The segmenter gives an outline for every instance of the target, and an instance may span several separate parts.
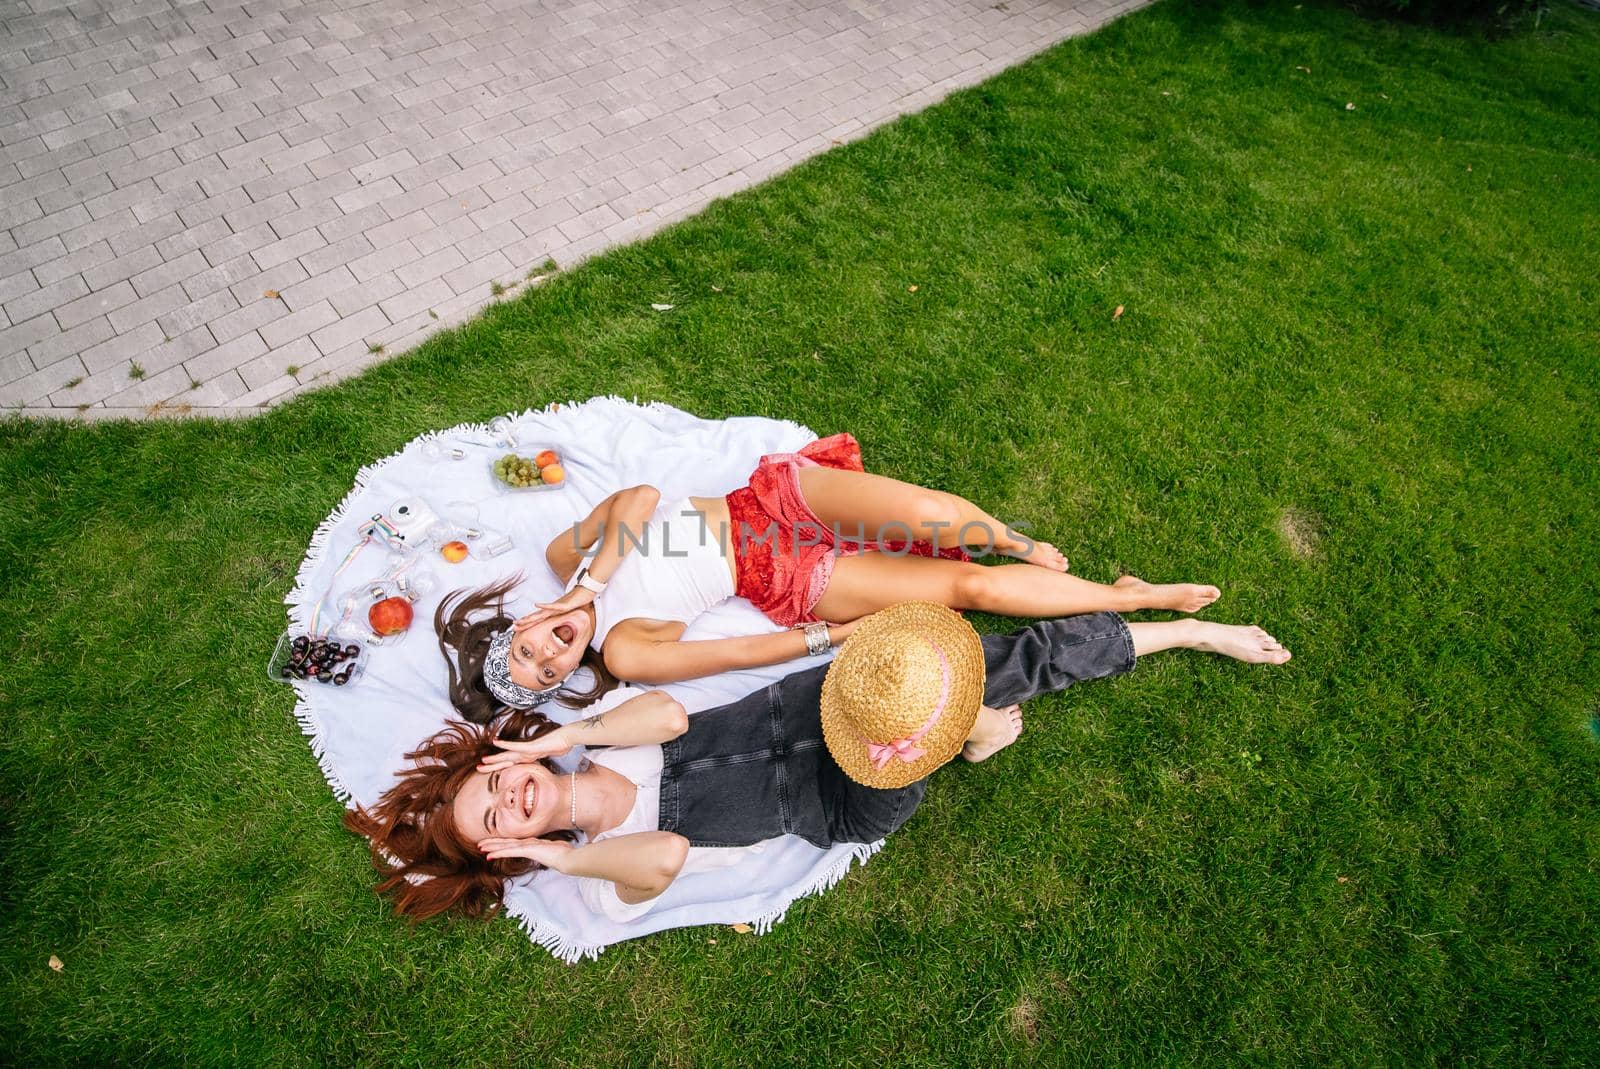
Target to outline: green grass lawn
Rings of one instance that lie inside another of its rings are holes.
[[[1326,6],[1167,3],[1127,18],[638,245],[598,259],[369,374],[248,421],[96,426],[0,423],[0,634],[13,636],[0,677],[1,1059],[7,1063],[717,1065],[1235,1062],[1573,1064],[1600,1061],[1600,564],[1600,292],[1600,16],[1558,3],[1538,28],[1500,40],[1364,20]],[[1297,655],[1283,671],[1169,654],[1128,677],[1035,703],[1023,742],[986,768],[943,771],[914,822],[874,860],[762,938],[691,928],[616,947],[592,964],[561,966],[508,922],[406,924],[370,894],[370,867],[264,666],[305,542],[363,465],[427,429],[598,392],[662,400],[708,416],[758,413],[858,435],[875,470],[962,493],[1062,546],[1081,575],[1213,580],[1226,590],[1208,618],[1269,626]]]

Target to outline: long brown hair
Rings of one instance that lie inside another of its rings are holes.
[[[472,723],[487,724],[509,709],[489,691],[483,677],[483,666],[493,635],[514,625],[514,619],[505,612],[504,598],[523,577],[519,574],[475,591],[454,591],[441,600],[433,616],[440,650],[447,664],[449,700],[460,715]],[[586,647],[579,665],[592,673],[595,682],[587,691],[570,690],[563,685],[555,697],[575,708],[586,707],[617,686],[619,681],[606,667],[601,653]]]
[[[528,859],[488,860],[455,826],[450,805],[483,758],[496,749],[494,729],[454,722],[406,755],[413,763],[370,810],[360,806],[344,813],[345,827],[369,839],[373,865],[384,878],[374,887],[378,894],[392,894],[396,912],[420,920],[453,909],[473,918],[493,914],[503,905],[504,881],[543,867]],[[537,738],[557,726],[537,712],[517,712],[508,717],[497,734],[505,738]],[[571,841],[572,833],[559,830],[544,838]]]

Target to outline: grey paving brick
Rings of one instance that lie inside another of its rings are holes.
[[[336,204],[328,199],[301,209],[295,206],[291,196],[290,203],[291,210],[276,216],[268,221],[279,238],[288,238],[305,230],[340,217],[342,213]]]
[[[270,245],[278,240],[275,233],[268,224],[262,223],[231,235],[221,240],[204,246],[201,250],[209,264],[219,264]]]
[[[188,299],[181,286],[174,285],[114,311],[109,318],[114,328],[121,332],[126,332],[144,324],[153,323],[155,319],[185,305]]]
[[[155,236],[155,247],[163,260],[175,260],[190,251],[222,241],[233,231],[230,225],[222,218],[208,219],[194,227],[185,227],[175,212],[143,226],[140,232],[145,237]],[[170,220],[178,220],[169,232]]]
[[[400,267],[395,271],[406,286],[414,286],[442,275],[465,264],[465,258],[452,245]]]
[[[128,282],[123,281],[76,300],[55,306],[55,316],[63,330],[69,330],[90,320],[102,317],[136,300],[138,295]]]
[[[6,315],[12,323],[22,323],[37,316],[45,314],[88,293],[88,287],[80,276],[71,276],[51,286],[38,288],[7,301],[4,306]]]
[[[197,249],[135,275],[131,279],[132,285],[140,297],[147,297],[156,292],[178,284],[192,276],[208,269],[209,265],[204,255]]]
[[[263,339],[271,348],[276,349],[286,345],[298,338],[307,337],[314,331],[333,323],[339,318],[331,303],[323,300],[260,327],[260,333]],[[257,386],[252,383],[253,390]]]
[[[214,319],[209,325],[215,339],[222,345],[243,336],[253,334],[260,328],[278,319],[287,317],[292,311],[283,301],[258,294],[253,298],[235,293],[241,306],[237,311]]]
[[[312,339],[321,353],[325,355],[342,347],[364,341],[366,335],[389,326],[389,321],[382,311],[374,305],[359,311],[313,333]]]
[[[271,403],[279,403],[293,395],[293,391],[300,387],[298,380],[286,375],[281,375],[233,400],[232,404],[237,406],[252,407],[257,406],[264,407]]]
[[[158,317],[157,322],[168,336],[176,337],[240,307],[239,303],[229,291],[225,289],[214,292]]]
[[[220,409],[230,404],[238,397],[248,392],[249,388],[237,371],[231,368],[213,378],[203,381],[200,387],[179,395],[182,402],[199,411]]]
[[[269,384],[287,377],[292,378],[288,370],[293,366],[297,371],[320,358],[321,354],[309,337],[303,337],[239,365],[237,369],[245,383],[253,390],[258,390]]]
[[[338,216],[318,225],[318,230],[331,244],[338,243],[355,236],[367,236],[370,230],[389,221],[389,217],[381,205],[373,204],[359,210]]]
[[[192,275],[181,283],[187,295],[193,300],[198,300],[221,289],[233,290],[235,286],[247,281],[251,283],[250,290],[256,290],[261,284],[259,280],[264,276],[252,255],[244,255]]]
[[[106,317],[99,317],[82,323],[71,329],[60,332],[29,347],[27,354],[34,368],[43,369],[65,360],[77,357],[80,353],[113,337],[115,332]]]
[[[379,302],[380,307],[392,321],[400,321],[419,314],[424,314],[435,305],[454,296],[454,292],[442,277],[436,277],[417,285],[408,285],[402,280],[402,290],[392,297]]]
[[[91,376],[100,375],[109,369],[121,365],[126,373],[134,359],[156,345],[163,344],[163,334],[154,322],[147,322],[130,331],[120,331],[107,341],[90,346],[78,355]],[[115,390],[109,388],[88,400],[98,402]],[[125,388],[125,384],[103,384],[119,389]],[[78,397],[73,399],[73,403],[79,403],[86,398]]]
[[[175,366],[158,373],[147,373],[145,377],[132,383],[128,388],[108,396],[102,402],[108,407],[141,409],[172,398],[188,389],[190,380],[188,375],[181,366]]]
[[[73,358],[0,385],[0,408],[9,409],[19,405],[46,403],[51,394],[64,388],[66,383],[76,378],[87,378],[87,372]]]
[[[331,292],[328,298],[340,316],[351,316],[362,310],[400,293],[406,288],[397,276],[391,273],[377,276],[357,285]]]
[[[252,253],[259,270],[267,270],[279,264],[297,259],[303,255],[326,246],[328,242],[315,228],[300,231],[288,237],[257,248]]]
[[[85,270],[83,274],[84,280],[92,290],[105,289],[120,281],[157,267],[163,263],[163,257],[155,245],[146,245],[105,263]]]
[[[93,220],[84,205],[76,205],[45,216],[34,200],[30,199],[0,209],[0,225],[9,227],[18,244],[26,246],[56,235],[61,235]]]
[[[25,271],[0,280],[0,305],[20,296],[38,291],[40,286],[36,276],[31,272]],[[9,318],[0,322],[10,322]]]
[[[25,321],[16,322],[11,326],[0,331],[0,356],[21,352],[58,333],[59,327],[52,314],[46,313]]]
[[[271,224],[283,216],[297,210],[292,198],[285,192],[248,205],[241,206],[225,213],[222,218],[233,231],[245,230],[263,223]]]
[[[250,332],[186,358],[184,368],[192,379],[198,382],[205,382],[253,360],[267,350],[267,342],[261,341],[261,334]]]

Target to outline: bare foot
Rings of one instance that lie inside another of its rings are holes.
[[[962,751],[963,758],[970,762],[980,762],[1014,742],[1020,734],[1023,724],[1019,705],[1014,704],[999,710],[981,705],[977,721]]]
[[[1165,609],[1183,612],[1196,612],[1218,599],[1221,592],[1217,587],[1203,584],[1150,584],[1135,576],[1127,575],[1115,581],[1113,586],[1120,588],[1135,588],[1141,600],[1140,608]]]
[[[997,554],[1010,557],[1022,562],[1042,567],[1059,572],[1069,572],[1068,558],[1052,544],[1037,540],[1031,540],[1031,545],[1025,541],[1004,545],[996,544],[993,551]]]
[[[1196,630],[1196,640],[1193,648],[1222,655],[1245,662],[1280,665],[1291,659],[1291,653],[1266,631],[1256,626],[1220,624],[1206,621],[1188,621]]]

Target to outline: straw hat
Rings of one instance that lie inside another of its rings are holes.
[[[905,602],[877,612],[859,624],[828,669],[821,692],[821,720],[825,743],[840,768],[855,781],[873,788],[895,789],[919,780],[960,752],[976,721],[985,688],[985,663],[981,641],[974,629],[953,610],[928,602]]]

